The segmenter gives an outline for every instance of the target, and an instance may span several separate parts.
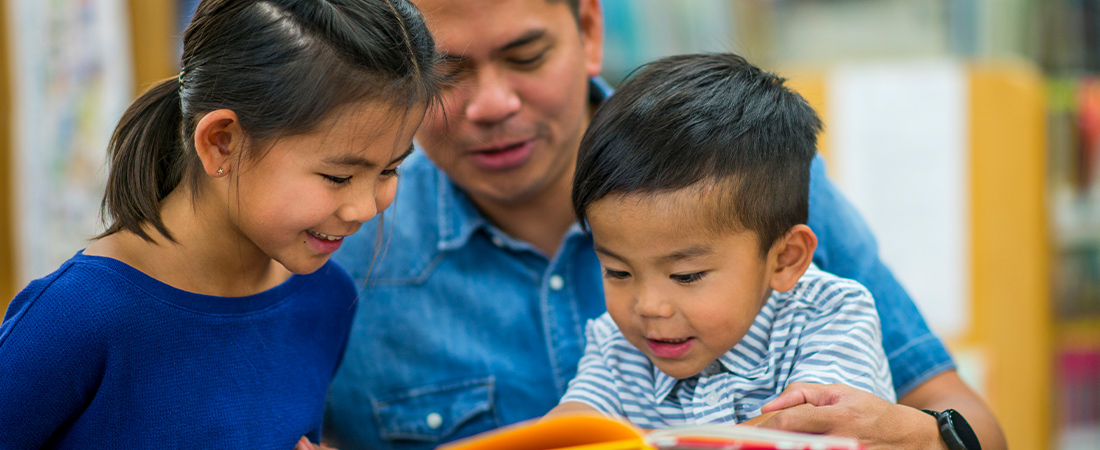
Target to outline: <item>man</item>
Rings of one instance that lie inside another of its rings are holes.
[[[325,438],[338,448],[424,448],[544,414],[554,407],[574,374],[583,349],[585,321],[604,312],[601,272],[589,239],[576,224],[569,201],[576,151],[592,111],[609,92],[599,84],[603,33],[599,0],[417,0],[445,58],[442,69],[451,83],[440,106],[431,111],[416,137],[421,149],[402,168],[397,201],[379,226],[366,226],[346,242],[336,257],[364,287],[347,352],[329,393]],[[946,448],[934,417],[915,408],[961,411],[987,448],[1004,448],[1004,439],[995,419],[977,396],[960,381],[942,344],[929,331],[907,294],[878,259],[876,246],[861,219],[827,180],[819,160],[812,170],[810,224],[821,240],[813,259],[822,269],[862,281],[875,296],[884,330],[884,345],[902,407],[835,386],[802,386],[781,398],[782,407],[804,402],[823,406],[780,411],[764,426],[856,436],[871,444],[902,448]]]

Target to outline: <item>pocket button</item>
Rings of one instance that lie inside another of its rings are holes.
[[[433,413],[428,414],[426,418],[426,423],[429,428],[433,429],[437,429],[442,426],[443,420],[440,414],[435,412],[431,412]]]

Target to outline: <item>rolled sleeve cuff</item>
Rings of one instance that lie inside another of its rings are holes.
[[[955,369],[956,365],[949,353],[937,337],[930,333],[920,336],[887,356],[892,369],[893,379],[897,397],[901,398],[913,389],[932,378],[949,370]]]

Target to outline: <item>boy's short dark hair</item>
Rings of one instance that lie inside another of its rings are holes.
[[[607,195],[656,194],[692,187],[716,193],[709,224],[715,231],[748,230],[757,233],[764,254],[793,226],[807,222],[810,168],[822,123],[814,111],[801,96],[784,86],[784,79],[751,65],[741,57],[730,53],[676,55],[654,61],[638,69],[597,111],[581,143],[573,186],[573,206],[583,227],[588,206]]]

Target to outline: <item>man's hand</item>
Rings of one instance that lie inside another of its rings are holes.
[[[762,408],[763,413],[776,413],[756,426],[800,432],[851,437],[858,439],[868,450],[885,449],[947,449],[939,433],[936,419],[922,411],[902,405],[894,404],[872,394],[846,385],[836,384],[824,385],[804,383],[791,383],[782,394]],[[792,408],[804,404],[814,405],[812,408]]]

